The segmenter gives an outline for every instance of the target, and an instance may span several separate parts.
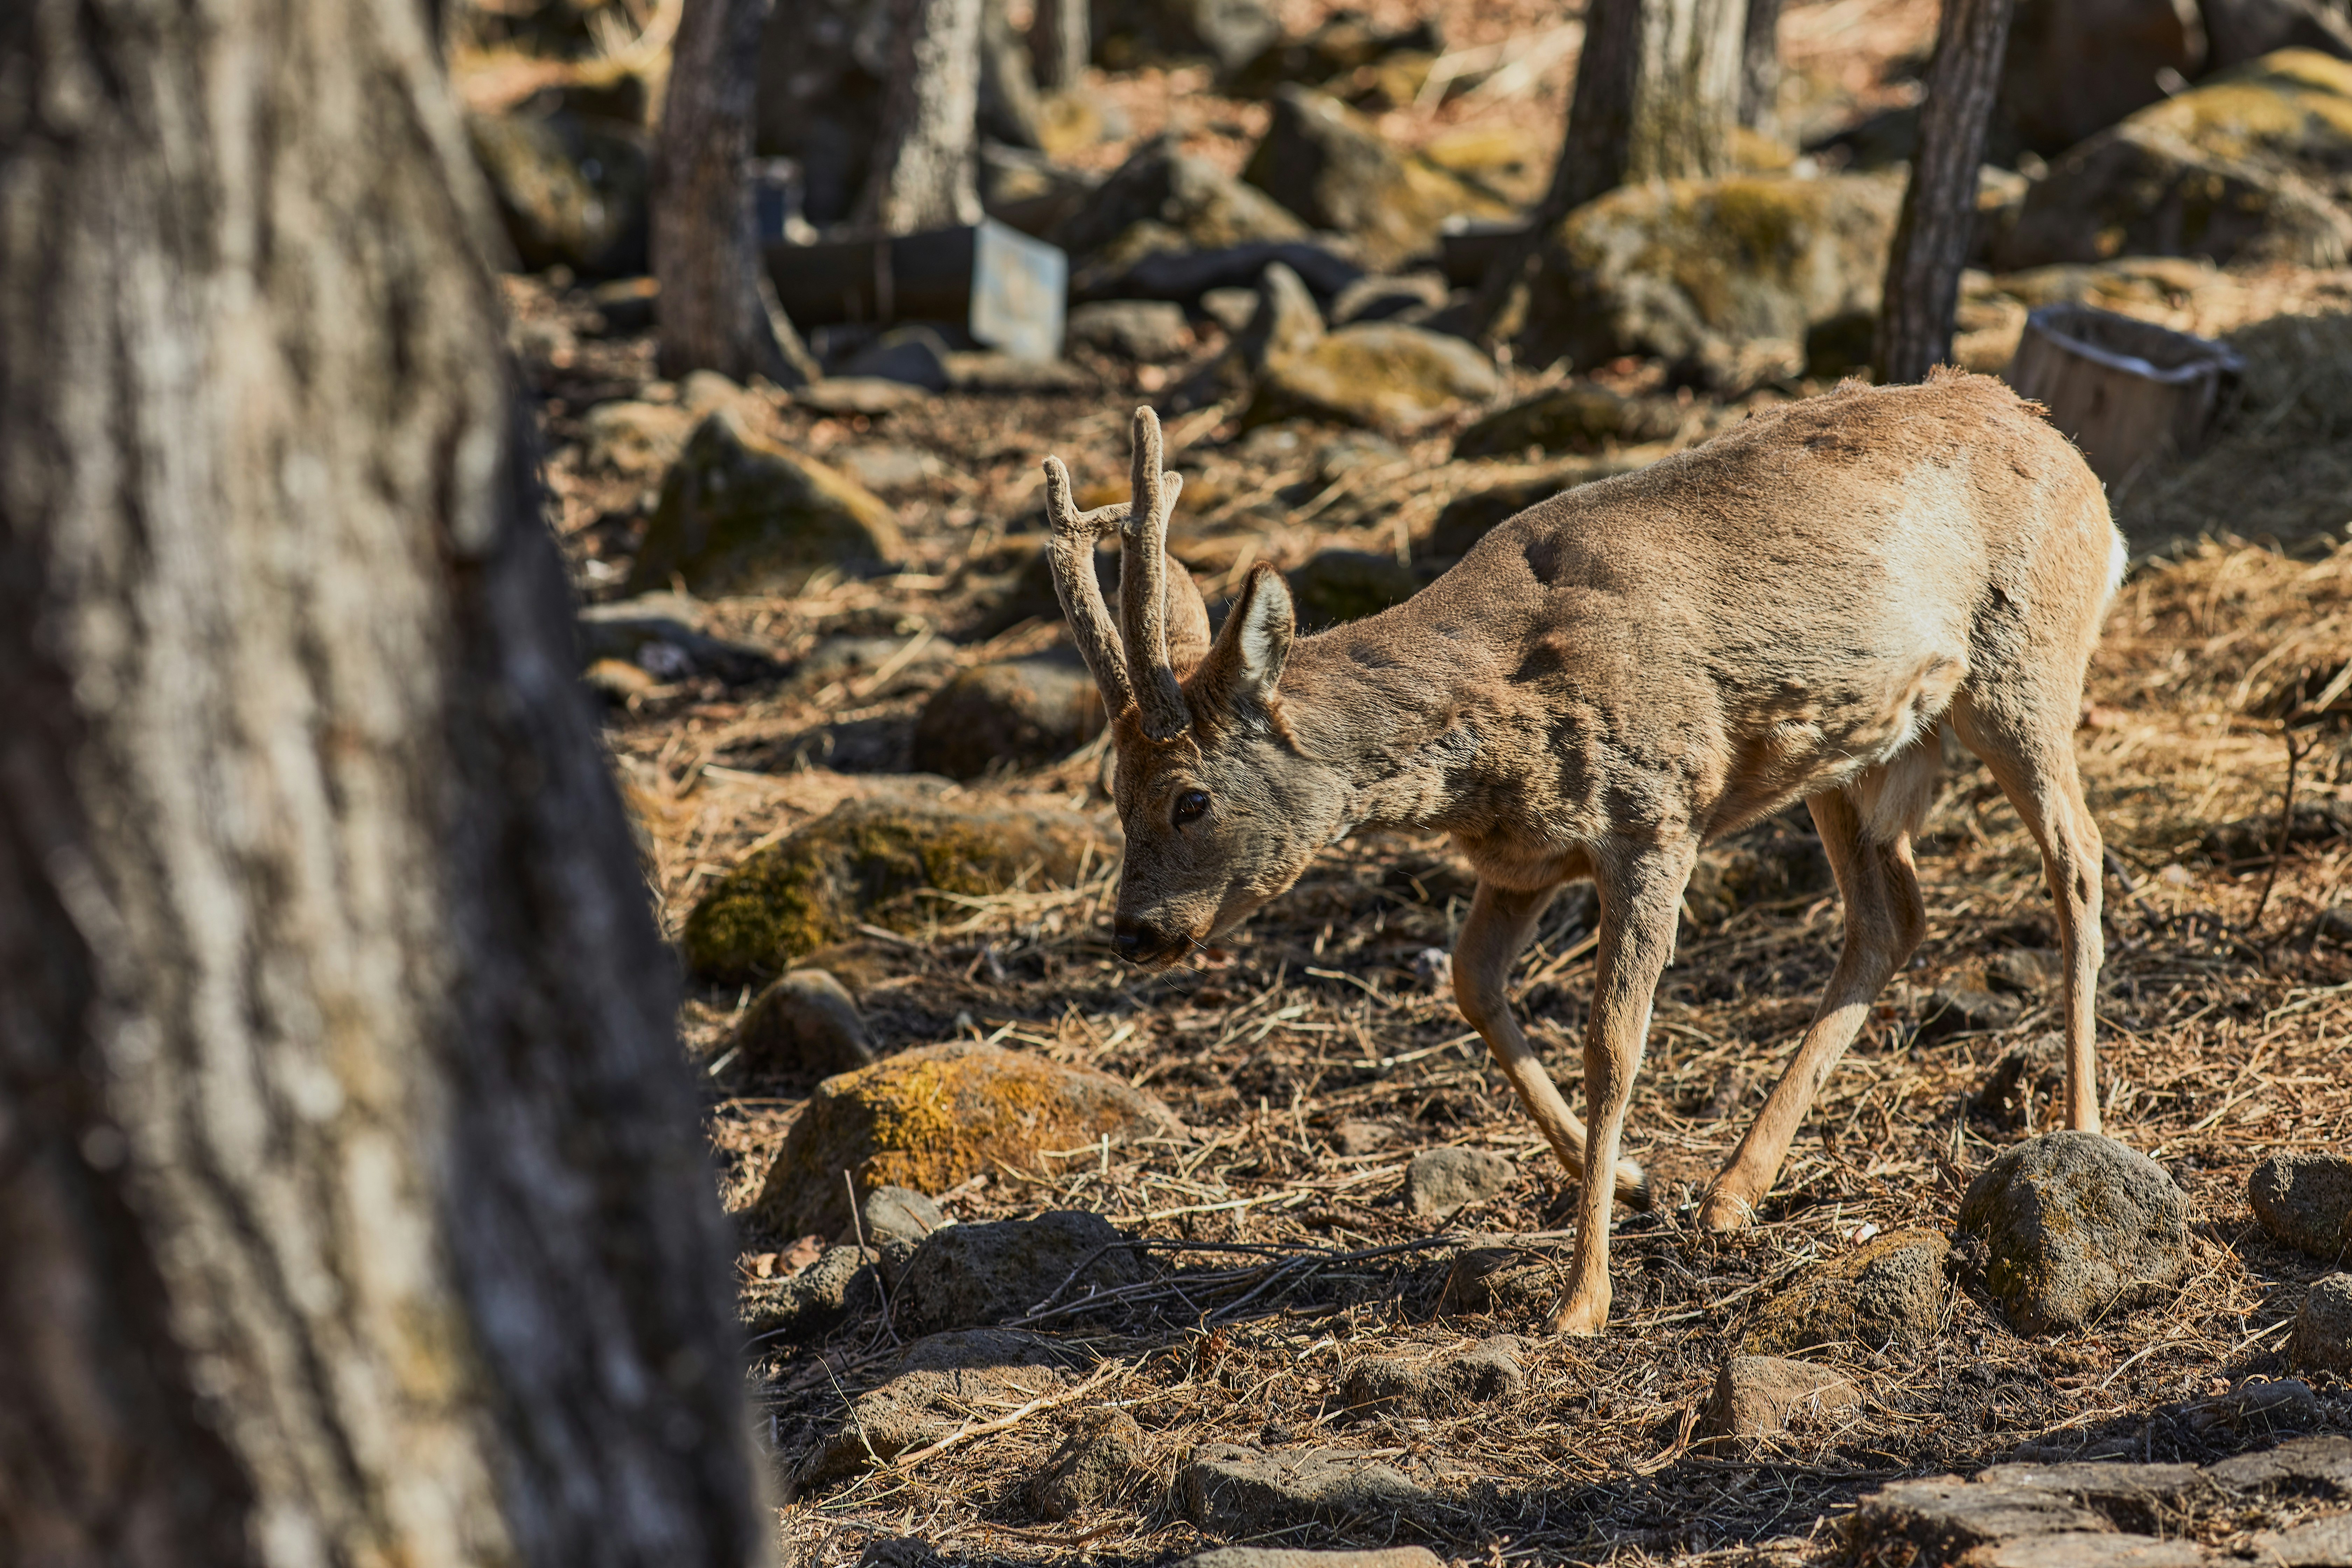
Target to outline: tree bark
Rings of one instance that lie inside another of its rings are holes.
[[[1729,140],[1739,105],[1747,8],[1744,0],[1591,0],[1564,141],[1538,227],[1549,227],[1578,206],[1628,182],[1720,174],[1729,168]]]
[[[1070,90],[1081,85],[1090,58],[1089,0],[1037,0],[1029,38],[1034,73],[1040,87],[1050,91]]]
[[[1980,164],[1986,134],[1997,95],[2013,0],[1946,0],[1923,108],[1918,143],[1887,268],[1873,360],[1881,384],[1917,382],[1950,358],[1959,279],[1973,236]]]
[[[980,33],[982,0],[895,0],[892,16],[890,85],[872,173],[858,210],[857,222],[876,232],[893,235],[978,223],[982,216],[974,168],[974,124],[977,109]]]
[[[746,1564],[764,1556],[725,1279],[726,1241],[673,1028],[674,984],[570,647],[570,605],[501,350],[501,306],[486,262],[497,230],[417,5],[363,0],[21,0],[0,15],[0,1561],[54,1568],[184,1564]]]
[[[652,258],[659,285],[657,365],[672,380],[699,369],[711,369],[740,382],[759,374],[784,388],[808,384],[820,374],[782,310],[767,275],[744,166],[751,151],[761,37],[775,0],[686,0],[675,42],[659,136],[652,216]]]
[[[1778,101],[1781,73],[1778,30],[1782,0],[1748,0],[1743,42],[1740,94],[1738,114],[1738,125],[1768,136],[1779,135]]]

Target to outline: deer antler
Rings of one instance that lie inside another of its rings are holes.
[[[1057,593],[1080,652],[1097,682],[1108,711],[1115,717],[1134,700],[1118,637],[1100,590],[1094,566],[1095,543],[1102,535],[1123,523],[1130,509],[1123,502],[1079,512],[1075,506],[1068,471],[1057,457],[1047,457],[1044,466],[1051,540],[1048,546],[1049,562]]]
[[[1120,585],[1124,637],[1129,669],[1146,731],[1155,740],[1169,740],[1191,727],[1191,715],[1171,665],[1168,637],[1165,540],[1169,521],[1181,490],[1181,475],[1161,472],[1162,436],[1155,412],[1144,405],[1137,410],[1133,423],[1132,500],[1123,529]]]

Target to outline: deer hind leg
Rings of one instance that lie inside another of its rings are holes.
[[[1633,1081],[1642,1062],[1658,979],[1672,956],[1682,900],[1696,858],[1696,840],[1666,846],[1648,847],[1621,857],[1595,858],[1601,916],[1592,1005],[1584,1051],[1590,1160],[1595,1163],[1614,1163]],[[1609,1238],[1612,1193],[1610,1184],[1587,1181],[1578,1190],[1578,1226],[1567,1298],[1546,1324],[1551,1333],[1596,1334],[1605,1326],[1610,1307]]]
[[[1879,771],[1926,770],[1925,786],[1916,777],[1867,781],[1862,800],[1841,789],[1808,801],[1834,873],[1843,903],[1844,939],[1832,976],[1792,1060],[1702,1203],[1697,1223],[1717,1232],[1744,1228],[1777,1176],[1792,1140],[1820,1087],[1858,1033],[1885,981],[1910,956],[1924,934],[1925,912],[1913,863],[1910,837],[1933,786],[1933,752],[1915,759],[1908,753]],[[1933,748],[1937,742],[1932,734],[1919,745]]]
[[[2066,1102],[2068,1127],[2095,1133],[2102,1130],[2095,1054],[2096,985],[2103,958],[2102,906],[2103,843],[2082,793],[2072,737],[2079,709],[2079,694],[2072,691],[2055,699],[2031,689],[2004,689],[1957,701],[1951,714],[1960,738],[1983,761],[2039,846],[2053,899],[2065,975]]]
[[[1465,1018],[1481,1035],[1515,1092],[1570,1174],[1581,1180],[1585,1168],[1586,1133],[1517,1025],[1507,996],[1508,973],[1558,888],[1522,892],[1481,881],[1454,949],[1454,977],[1458,1005]],[[1647,1178],[1638,1165],[1621,1160],[1613,1167],[1616,1194],[1639,1208],[1649,1207]]]

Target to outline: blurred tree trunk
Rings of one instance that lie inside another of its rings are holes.
[[[1565,138],[1542,214],[1546,228],[1585,203],[1628,182],[1715,175],[1728,172],[1730,132],[1738,120],[1747,16],[1746,0],[1591,0]]]
[[[673,1028],[674,983],[572,653],[569,601],[503,358],[493,218],[416,4],[21,0],[0,17],[0,1562],[57,1568],[311,1563],[743,1565],[765,1555],[723,1267],[727,1245]]]
[[[860,202],[857,222],[880,233],[902,234],[980,222],[982,212],[973,164],[982,0],[892,0],[891,79],[871,176]]]
[[[1090,58],[1089,0],[1036,0],[1029,38],[1035,76],[1041,88],[1050,91],[1068,90],[1080,86]]]
[[[1741,126],[1769,137],[1779,136],[1777,107],[1781,71],[1778,30],[1782,0],[1748,0],[1743,44],[1741,82],[1738,122]]]
[[[1881,384],[1917,382],[1950,357],[1959,281],[1973,236],[1982,151],[1999,87],[2013,0],[1946,0],[1920,122],[1918,143],[1885,276],[1873,363]]]
[[[751,150],[760,40],[775,0],[686,0],[676,37],[659,134],[651,214],[653,265],[660,286],[658,361],[662,375],[675,380],[697,369],[711,369],[741,383],[758,374],[786,388],[816,380],[817,369],[782,311],[765,271],[744,164]]]

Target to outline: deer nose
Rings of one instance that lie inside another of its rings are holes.
[[[1166,950],[1172,943],[1166,933],[1140,921],[1122,917],[1115,920],[1113,936],[1115,949],[1122,959],[1131,962],[1143,962]]]

